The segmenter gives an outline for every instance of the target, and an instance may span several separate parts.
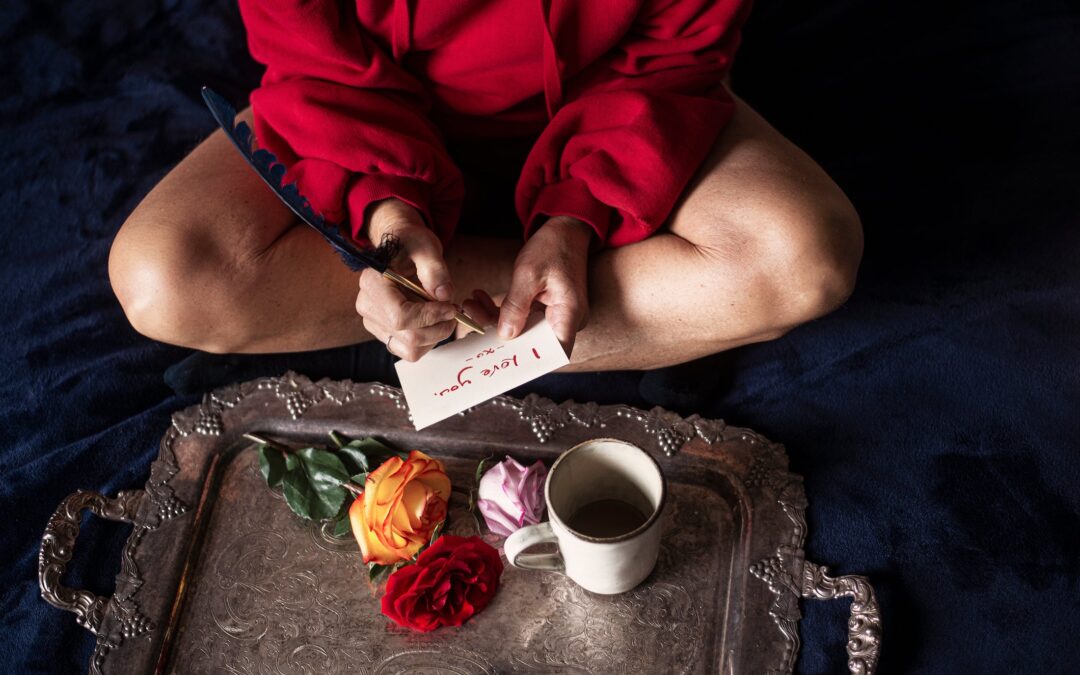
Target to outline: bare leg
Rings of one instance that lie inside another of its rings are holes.
[[[301,225],[239,155],[221,130],[214,132],[160,182],[139,205],[118,233],[110,254],[109,269],[112,285],[131,323],[140,332],[157,340],[215,352],[280,352],[324,348],[369,339],[354,309],[357,275],[348,271],[316,233]],[[250,108],[240,116],[251,122]]]
[[[837,308],[850,294],[862,252],[862,228],[852,205],[821,168],[740,100],[735,116],[677,205],[666,230],[638,244],[600,253],[590,267],[590,323],[578,340],[570,370],[649,369],[680,363],[745,344],[773,339],[794,327]]]
[[[664,231],[640,243],[599,253],[590,265],[590,324],[578,337],[569,370],[656,368],[772,337],[835,308],[850,293],[862,248],[861,229],[850,203],[821,169],[740,101],[736,116],[680,201]],[[298,224],[217,132],[188,157],[155,188],[124,225],[114,245],[109,268],[114,287],[134,327],[152,338],[211,351],[260,352],[316,349],[369,340],[353,307],[358,283],[314,232]],[[517,242],[461,236],[445,253],[458,289],[464,293],[482,287],[496,296],[508,287]]]

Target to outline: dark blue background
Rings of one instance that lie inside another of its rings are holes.
[[[760,0],[752,17],[735,75],[735,89],[826,167],[852,198],[864,219],[868,246],[857,291],[846,307],[779,340],[657,373],[547,378],[537,388],[557,398],[617,400],[723,417],[786,443],[795,470],[805,476],[809,502],[808,557],[841,573],[869,573],[883,605],[886,636],[880,672],[1073,672],[1080,600],[1080,215],[1080,13],[1066,2],[883,3],[871,0],[831,0],[815,3]],[[77,487],[112,492],[142,486],[171,412],[197,400],[173,394],[162,382],[162,371],[187,353],[142,339],[127,326],[109,288],[105,266],[110,241],[125,217],[159,178],[214,127],[197,93],[207,83],[239,102],[258,81],[259,68],[248,59],[236,8],[226,0],[136,2],[12,0],[0,9],[4,87],[0,157],[3,223],[0,249],[0,662],[5,673],[85,671],[93,640],[72,618],[40,601],[35,578],[37,542],[51,511]],[[845,606],[810,602],[805,608],[800,673],[842,672]],[[109,593],[126,529],[91,521],[79,544],[70,584]]]

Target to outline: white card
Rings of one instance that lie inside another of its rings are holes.
[[[432,350],[416,362],[398,361],[395,365],[415,426],[419,430],[550,372],[570,362],[549,323],[538,313],[532,319],[523,333],[513,340],[503,341],[493,327],[482,335],[475,333]]]

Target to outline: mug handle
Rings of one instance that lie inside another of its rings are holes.
[[[512,533],[504,542],[504,551],[509,562],[512,566],[524,569],[529,569],[564,572],[565,568],[564,562],[560,553],[521,554],[527,549],[535,545],[543,543],[558,543],[549,521],[538,524],[526,526]]]

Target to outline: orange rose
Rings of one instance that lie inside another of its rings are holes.
[[[414,449],[405,461],[394,455],[366,477],[364,492],[353,503],[349,511],[351,528],[362,552],[364,562],[387,565],[410,560],[430,539],[433,529],[445,519],[450,491],[450,482],[442,463]]]

